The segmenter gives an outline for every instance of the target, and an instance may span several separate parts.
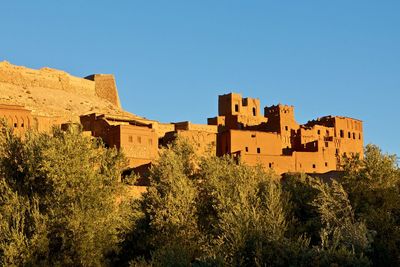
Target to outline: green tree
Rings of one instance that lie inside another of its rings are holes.
[[[368,255],[375,266],[400,266],[400,260],[400,171],[397,162],[397,156],[384,154],[379,148],[373,145],[367,145],[365,149],[365,156],[363,160],[358,157],[346,158],[344,167],[346,175],[343,180],[343,184],[349,195],[349,198],[354,208],[355,216],[365,221],[367,228],[371,230],[374,239],[371,245],[371,249]]]
[[[73,266],[102,265],[107,263],[107,255],[111,253],[116,249],[117,237],[117,229],[120,222],[119,210],[116,205],[116,196],[119,186],[120,173],[125,163],[123,156],[114,149],[107,149],[97,140],[85,137],[78,131],[62,131],[55,128],[52,134],[38,134],[28,133],[23,139],[14,135],[10,130],[4,128],[0,137],[0,176],[3,180],[4,188],[8,188],[12,197],[3,200],[8,207],[12,201],[17,203],[14,209],[22,211],[20,219],[11,213],[10,209],[2,209],[2,218],[3,223],[11,220],[18,220],[24,224],[23,228],[32,228],[36,231],[20,231],[21,238],[27,240],[28,244],[36,239],[41,240],[40,244],[46,248],[40,247],[40,257],[32,251],[32,265],[66,265]],[[9,239],[6,232],[2,232],[2,243],[0,251],[7,251],[8,247],[17,246],[17,239]],[[37,233],[38,237],[33,238]]]

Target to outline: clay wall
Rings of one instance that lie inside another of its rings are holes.
[[[146,127],[135,126],[131,125],[121,125],[119,126],[114,126],[119,128],[120,134],[120,146],[130,162],[130,167],[138,167],[138,166],[150,163],[155,160],[158,154],[158,136],[154,130]]]
[[[213,124],[218,123],[223,121],[225,126],[229,129],[241,129],[245,128],[249,126],[254,126],[259,125],[268,121],[260,113],[260,103],[259,99],[248,98],[244,98],[239,94],[233,93],[228,94],[219,96],[219,116],[225,116],[224,120],[220,120],[219,118],[210,119],[209,124]]]
[[[175,125],[171,123],[154,123],[153,126],[158,136],[158,138],[162,138],[163,137],[169,132],[171,132],[175,131]]]
[[[175,132],[175,136],[177,137],[186,139],[192,145],[194,149],[196,154],[201,156],[208,155],[216,155],[217,134],[215,133],[205,131],[189,130],[179,130]]]
[[[43,68],[39,70],[35,70],[23,67],[12,65],[6,62],[2,62],[0,65],[0,83],[6,83],[15,85],[24,88],[36,87],[67,91],[78,94],[91,95],[95,96],[95,83],[91,81],[80,78],[74,77],[65,72],[48,68]]]
[[[176,131],[180,130],[191,131],[198,131],[203,132],[212,133],[216,134],[218,129],[217,130],[217,126],[213,125],[199,124],[194,124],[188,121],[184,121],[186,122],[182,122],[172,123],[175,125],[175,129]]]
[[[218,152],[219,155],[230,154],[239,152],[243,155],[246,154],[275,155],[282,155],[282,150],[279,135],[273,133],[254,131],[230,130],[220,134],[219,141],[221,148]]]
[[[14,105],[6,105],[0,104],[0,119],[5,119],[5,120],[8,124],[8,126],[12,128],[15,133],[20,134],[24,134],[28,129],[32,129],[33,125],[33,118],[31,114],[31,111],[26,109],[22,106]]]
[[[272,169],[278,174],[289,172],[296,172],[295,165],[295,159],[293,156],[273,155],[248,154],[241,154],[240,157],[241,161],[251,166],[260,165],[266,169]]]
[[[299,152],[297,151],[293,153],[293,157],[295,161],[295,165],[296,167],[294,171],[298,172],[313,173],[325,173],[337,169],[337,159],[335,155],[334,150],[323,150],[316,152]]]
[[[60,90],[73,93],[78,95],[97,96],[106,100],[118,107],[121,107],[120,104],[115,80],[113,75],[99,74],[91,75],[85,78],[81,78],[75,77],[63,71],[47,68],[43,68],[39,70],[30,69],[25,67],[15,66],[7,62],[0,62],[0,83],[5,83],[10,84],[27,89],[28,88],[43,88],[56,90]]]
[[[125,154],[129,161],[130,167],[138,167],[138,166],[150,163],[158,157],[158,137],[155,130],[145,126],[141,126],[131,125],[126,122],[108,122],[105,116],[98,116],[95,114],[80,116],[82,125],[84,131],[91,131],[92,136],[102,138],[102,139],[108,147],[115,147],[122,150]]]
[[[121,107],[114,76],[109,74],[95,74],[85,77],[85,79],[89,80],[94,81],[95,85],[95,94],[99,97],[107,100],[112,103],[117,107]]]

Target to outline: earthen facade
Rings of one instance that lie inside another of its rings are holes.
[[[278,173],[294,172],[323,173],[340,169],[340,158],[346,155],[363,155],[363,130],[362,121],[346,117],[328,116],[313,120],[303,125],[298,124],[295,119],[293,106],[279,105],[264,108],[264,116],[260,116],[260,104],[259,99],[243,98],[238,94],[233,93],[219,96],[219,112],[218,117],[208,119],[209,124],[218,126],[217,155],[221,156],[227,154],[234,156],[250,165],[260,164],[265,167],[274,169]]]
[[[108,116],[103,114],[98,115],[94,113],[95,114],[83,115],[81,117],[81,122],[84,131],[90,131],[92,136],[101,138],[108,147],[114,147],[123,151],[129,161],[129,165],[134,168],[144,165],[147,165],[156,159],[158,154],[158,137],[154,129],[152,129],[152,125],[125,118]]]

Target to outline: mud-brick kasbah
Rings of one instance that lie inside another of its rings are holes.
[[[356,154],[363,155],[363,126],[360,120],[339,116],[326,116],[311,120],[302,125],[296,123],[294,106],[279,104],[262,108],[259,99],[246,97],[236,93],[230,93],[218,96],[218,116],[208,119],[207,124],[194,124],[188,121],[171,123],[164,123],[138,116],[125,111],[121,107],[115,80],[113,75],[95,74],[82,78],[75,77],[65,72],[48,68],[36,70],[14,65],[7,62],[0,62],[0,117],[5,118],[16,133],[21,134],[28,130],[39,131],[50,131],[54,125],[63,129],[81,124],[85,134],[101,138],[108,147],[115,147],[122,150],[129,160],[130,167],[142,171],[146,170],[159,155],[159,149],[178,137],[187,138],[192,142],[198,153],[211,153],[218,156],[231,155],[242,162],[252,165],[260,164],[267,169],[273,169],[276,173],[299,172],[322,174],[340,170],[340,158]]]

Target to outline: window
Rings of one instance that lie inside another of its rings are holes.
[[[252,134],[251,137],[254,138],[257,136],[254,134]]]
[[[137,141],[140,145],[141,141],[142,141],[140,136],[137,137]]]
[[[354,132],[353,133],[353,139],[356,139],[356,136]]]
[[[329,130],[326,130],[326,135],[329,136]]]
[[[329,147],[329,143],[327,142],[325,142],[325,147],[328,148]]]
[[[328,167],[328,163],[326,161],[325,163],[325,167]]]
[[[361,141],[361,134],[359,134],[359,138]]]
[[[274,164],[270,163],[269,164],[269,168],[272,168],[272,165]]]
[[[21,123],[21,128],[24,128],[24,123]]]
[[[237,104],[235,104],[235,112],[238,112],[239,110],[239,105]]]
[[[336,149],[336,155],[339,155],[339,149]]]
[[[348,137],[350,140],[351,136],[351,133],[349,131],[348,133]]]
[[[129,136],[128,139],[129,142],[133,142],[133,137],[131,136]]]
[[[288,131],[289,130],[288,126],[285,126],[285,130]]]
[[[14,123],[14,128],[17,128],[18,127],[17,123]]]
[[[252,112],[253,110],[253,116],[256,116],[256,108],[253,107]]]
[[[257,148],[257,153],[260,154],[261,153],[261,149],[259,148]]]
[[[342,130],[340,130],[340,137],[343,138],[344,138],[344,131]]]
[[[314,170],[316,168],[316,164],[313,164],[312,167]]]
[[[248,152],[248,147],[245,147],[245,151]]]
[[[317,134],[320,135],[321,133],[320,129],[319,131],[318,129]]]

